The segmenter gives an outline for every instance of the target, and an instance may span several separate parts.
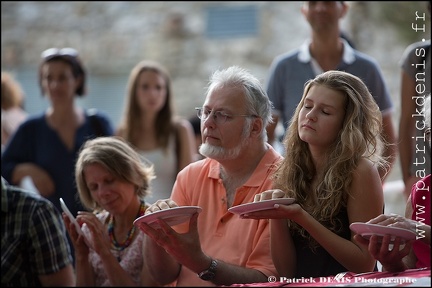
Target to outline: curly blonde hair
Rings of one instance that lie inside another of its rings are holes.
[[[287,192],[287,197],[292,197],[311,215],[317,220],[331,230],[337,233],[342,227],[336,217],[342,208],[346,208],[354,172],[361,158],[364,157],[374,161],[377,166],[388,166],[387,161],[380,155],[385,144],[381,136],[382,124],[381,112],[365,84],[357,76],[341,71],[328,71],[306,82],[302,98],[292,118],[284,140],[286,156],[274,174],[274,186]],[[308,148],[308,144],[300,139],[298,128],[300,111],[304,104],[305,98],[311,88],[317,84],[342,93],[346,98],[345,114],[342,127],[336,139],[330,148],[322,171],[316,171],[311,154]],[[311,247],[318,247],[316,241],[299,225],[292,221],[288,221],[291,231],[299,233],[305,238],[309,238]],[[311,190],[312,179],[317,184],[314,190]]]

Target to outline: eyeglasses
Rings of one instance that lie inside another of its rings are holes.
[[[76,49],[72,48],[60,48],[62,49],[56,48],[49,48],[41,53],[41,58],[44,59],[50,58],[56,56],[65,56],[76,57],[78,56],[78,52]]]
[[[200,107],[196,107],[195,110],[197,110],[197,117],[203,121],[206,121],[210,116],[213,112],[213,120],[214,120],[216,124],[224,124],[227,120],[228,119],[235,117],[259,117],[255,115],[238,114],[230,115],[232,114],[227,114],[221,111],[215,111],[207,109]]]

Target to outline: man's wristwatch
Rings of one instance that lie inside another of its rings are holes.
[[[212,259],[211,264],[209,268],[199,273],[198,274],[199,278],[206,281],[210,281],[210,280],[214,279],[217,268],[218,263],[217,260]]]

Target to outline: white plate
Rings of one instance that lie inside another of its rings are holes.
[[[383,236],[388,234],[392,236],[391,241],[394,241],[395,237],[400,237],[404,240],[412,240],[416,238],[416,234],[410,230],[402,228],[389,226],[385,226],[376,224],[357,222],[355,222],[350,225],[350,229],[356,233],[361,235],[363,237],[369,239],[373,235]]]
[[[190,218],[195,212],[201,213],[202,208],[198,206],[181,206],[162,210],[145,215],[140,217],[135,220],[133,224],[137,226],[141,223],[146,223],[151,226],[155,229],[159,228],[159,224],[156,223],[157,219],[161,219],[165,221],[168,225],[173,226],[184,222],[190,219]]]
[[[265,210],[274,209],[274,205],[277,204],[286,205],[291,204],[296,200],[293,198],[277,198],[279,199],[262,200],[264,201],[245,203],[247,204],[243,204],[229,208],[228,211],[234,214],[239,214],[239,215],[243,214],[248,213]]]

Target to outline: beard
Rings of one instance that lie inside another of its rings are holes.
[[[241,146],[244,146],[240,144],[233,148],[228,149],[223,147],[211,145],[206,143],[205,143],[201,145],[199,150],[200,154],[208,158],[211,158],[217,160],[230,160],[234,159],[238,157],[243,147]]]
[[[232,148],[225,148],[220,146],[216,146],[206,143],[202,143],[199,148],[199,153],[204,156],[212,159],[219,160],[232,160],[238,158],[242,150],[246,148],[249,144],[249,131],[251,126],[249,122],[244,128],[242,132],[241,138],[241,142],[236,146]]]

